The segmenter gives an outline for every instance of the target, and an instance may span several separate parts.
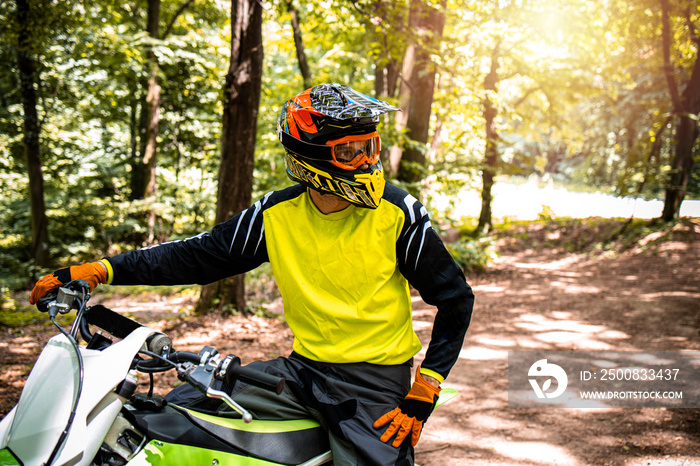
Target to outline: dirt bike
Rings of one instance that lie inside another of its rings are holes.
[[[230,387],[238,380],[279,393],[284,389],[284,380],[242,365],[240,359],[232,354],[222,358],[215,348],[205,347],[199,353],[175,351],[170,338],[100,305],[86,306],[90,296],[88,283],[75,279],[61,287],[56,294],[40,300],[38,308],[45,311],[60,333],[49,340],[28,377],[18,403],[0,423],[0,466],[19,465],[151,465],[182,464],[254,466],[293,465],[311,466],[333,464],[327,434],[317,421],[310,419],[276,421],[254,420],[249,412],[233,400],[222,387]],[[167,403],[163,397],[153,393],[154,373],[176,370],[179,379],[191,385],[209,398],[222,401],[231,409],[231,415],[206,412]],[[78,311],[69,331],[56,321],[57,314],[66,314],[74,308]],[[138,374],[149,374],[150,391],[136,394]],[[454,389],[443,389],[438,406],[457,395]],[[78,345],[78,334],[86,344]]]

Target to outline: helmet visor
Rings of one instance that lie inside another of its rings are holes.
[[[354,170],[364,164],[373,165],[379,161],[381,148],[381,140],[379,135],[376,131],[368,134],[347,136],[340,139],[329,141],[325,144],[331,147],[332,158],[331,163],[337,167],[347,170]]]

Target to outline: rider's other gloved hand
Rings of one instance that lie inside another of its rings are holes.
[[[79,279],[85,280],[90,286],[90,291],[94,290],[97,285],[107,283],[108,278],[107,265],[104,260],[61,269],[40,279],[36,284],[32,291],[30,298],[30,303],[35,304],[42,298],[55,289],[72,280]]]
[[[374,428],[380,428],[390,423],[390,425],[381,437],[381,441],[388,442],[396,434],[392,445],[398,448],[407,436],[411,434],[411,443],[414,447],[419,439],[423,425],[433,411],[439,397],[440,389],[431,384],[417,371],[413,385],[408,394],[398,407],[376,420],[373,424]]]

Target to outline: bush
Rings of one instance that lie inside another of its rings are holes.
[[[35,307],[28,304],[28,301],[24,302],[11,294],[9,289],[0,283],[0,327],[19,328],[46,320],[46,315],[38,311]],[[21,298],[25,298],[24,294]]]
[[[498,256],[492,247],[492,238],[485,237],[479,239],[463,238],[453,243],[445,245],[459,266],[466,272],[480,272],[484,271],[490,262]]]

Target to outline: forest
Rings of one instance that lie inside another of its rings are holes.
[[[27,301],[35,281],[56,269],[202,233],[246,208],[268,192],[291,185],[275,127],[284,101],[316,84],[336,82],[395,105],[403,111],[381,117],[382,161],[386,178],[420,199],[476,295],[474,315],[458,360],[444,385],[458,390],[458,398],[432,415],[416,448],[416,462],[422,466],[541,465],[700,465],[700,400],[696,389],[687,394],[684,407],[511,408],[509,404],[509,352],[514,351],[700,352],[700,215],[680,216],[684,201],[700,199],[698,120],[700,113],[700,0],[9,0],[0,2],[0,156],[0,417],[14,407],[35,360],[56,328]],[[90,303],[102,304],[171,337],[176,349],[197,352],[205,345],[238,355],[244,363],[290,354],[293,339],[270,266],[205,286],[151,287],[99,286]],[[657,218],[606,217],[587,206],[571,207],[591,214],[559,218],[544,201],[535,221],[497,216],[499,185],[549,185],[542,195],[557,196],[558,190],[662,202]],[[436,310],[412,292],[413,327],[425,350],[429,344]],[[165,394],[180,383],[172,370],[156,381],[155,392]],[[478,214],[465,216],[458,207],[468,197]],[[150,387],[141,373],[140,389]]]
[[[0,283],[4,295],[29,288],[35,279],[56,268],[159,242],[190,237],[244,209],[264,193],[290,184],[274,126],[283,102],[313,84],[336,81],[399,106],[403,111],[382,120],[383,163],[388,179],[412,192],[428,205],[435,194],[453,196],[466,187],[481,192],[481,213],[465,235],[477,239],[492,230],[492,188],[502,178],[546,177],[570,188],[665,200],[660,222],[676,221],[682,200],[700,195],[697,141],[700,107],[699,2],[684,0],[317,0],[310,1],[190,0],[13,0],[0,4],[0,116]],[[201,310],[245,307],[242,279],[203,290]],[[461,223],[448,209],[430,211],[439,225]]]

